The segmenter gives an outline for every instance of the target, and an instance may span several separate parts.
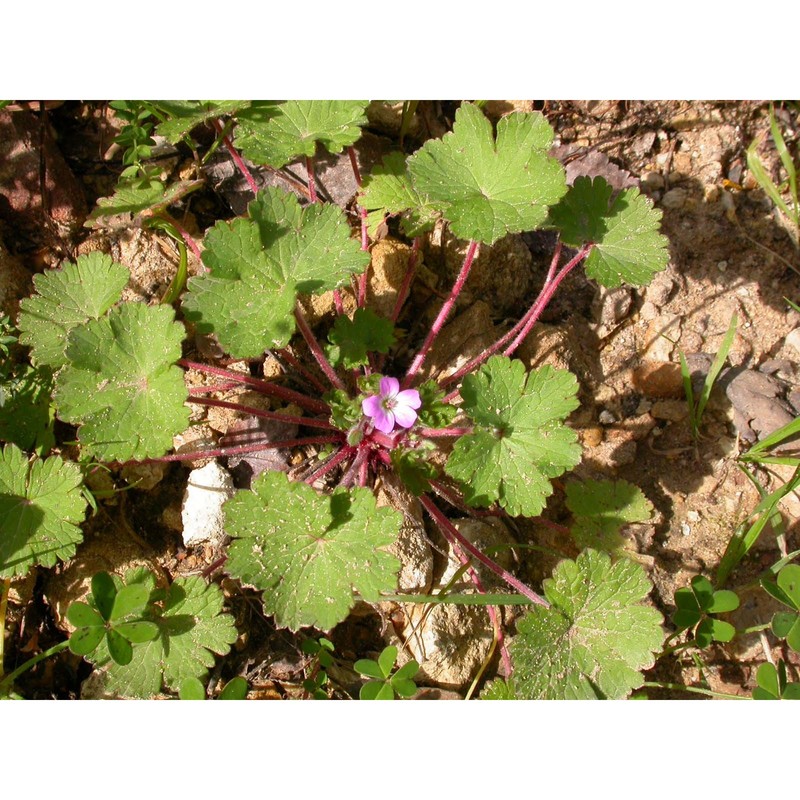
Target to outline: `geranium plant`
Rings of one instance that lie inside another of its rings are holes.
[[[394,152],[362,180],[353,149],[348,150],[358,189],[353,226],[344,209],[323,201],[314,170],[319,148],[341,154],[361,137],[366,102],[289,102],[153,104],[162,118],[154,131],[177,143],[199,125],[211,125],[254,191],[246,215],[212,225],[200,242],[171,220],[204,267],[188,284],[177,308],[120,301],[128,272],[109,257],[93,254],[37,278],[35,295],[22,303],[18,325],[33,362],[52,371],[57,418],[76,427],[81,456],[115,466],[132,461],[190,461],[198,452],[171,452],[173,438],[187,429],[190,405],[231,409],[296,428],[297,434],[205,449],[201,455],[223,459],[273,448],[311,452],[303,472],[266,471],[225,503],[228,575],[261,592],[265,613],[292,631],[309,625],[326,632],[345,619],[358,599],[375,602],[396,592],[400,562],[390,551],[403,523],[402,509],[376,506],[375,482],[390,472],[412,493],[461,559],[479,594],[485,590],[473,566],[480,563],[512,587],[514,602],[537,606],[521,620],[509,654],[496,607],[488,605],[507,680],[491,689],[489,696],[548,697],[627,696],[661,644],[660,614],[643,604],[649,585],[641,566],[590,549],[560,566],[542,593],[527,585],[461,535],[452,514],[541,515],[557,478],[580,463],[581,449],[566,419],[578,406],[578,382],[568,371],[544,366],[529,371],[514,355],[568,275],[580,266],[602,286],[644,285],[667,264],[666,239],[658,231],[660,215],[635,188],[615,193],[602,178],[579,178],[568,187],[563,166],[549,154],[554,132],[540,113],[512,113],[493,125],[477,105],[461,104],[450,133],[425,143],[411,156]],[[539,292],[517,323],[462,367],[437,380],[421,378],[433,348],[462,294],[479,249],[505,236],[538,229],[555,230],[557,240]],[[420,343],[406,338],[397,326],[418,270],[422,239],[436,225],[445,225],[467,244],[460,269]],[[388,217],[412,242],[407,270],[390,315],[367,307],[371,238]],[[569,495],[588,521],[582,539],[600,545],[628,521],[647,518],[646,501],[622,487],[609,505],[598,491]],[[162,673],[135,680],[132,664],[148,665],[166,646],[172,595],[148,617],[162,637],[132,645],[131,665],[113,665],[114,687],[136,695],[161,688]],[[164,216],[164,196],[174,203],[186,192],[164,186],[154,203],[153,178],[138,175],[98,206],[95,224],[115,213]],[[30,558],[54,523],[49,506],[40,518],[25,517],[25,536],[2,547],[1,575]],[[274,186],[261,190],[242,156],[276,170],[299,158],[307,176],[298,195]],[[244,371],[182,355],[187,325],[250,367]],[[310,323],[302,298],[331,292],[335,318],[326,328]],[[63,509],[58,555],[68,554],[78,538],[70,532],[81,511],[73,496]],[[10,449],[2,467],[13,498],[34,497],[9,472],[21,455]],[[268,397],[272,409],[219,398],[233,387]],[[266,379],[259,373],[267,350],[285,367],[283,380]],[[86,613],[92,641],[105,631],[109,616]],[[164,669],[163,682],[174,690],[192,672]],[[184,369],[207,376],[208,383],[185,389]],[[222,653],[230,642],[229,631],[205,646]],[[413,352],[404,359],[393,350],[401,339]],[[187,601],[200,590],[186,584]],[[59,460],[52,472],[68,474]]]

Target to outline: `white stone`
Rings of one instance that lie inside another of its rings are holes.
[[[222,504],[236,492],[229,472],[214,460],[206,465],[191,472],[182,505],[183,541],[187,546],[209,541],[221,544],[225,537]]]

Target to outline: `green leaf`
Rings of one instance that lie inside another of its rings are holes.
[[[414,188],[407,166],[405,153],[394,152],[385,157],[381,165],[374,168],[369,176],[365,177],[361,193],[358,200],[360,206],[368,211],[367,221],[369,235],[374,238],[378,226],[387,215],[402,213],[401,228],[406,235],[412,238],[432,229],[440,214],[427,198]]]
[[[623,698],[643,682],[641,671],[654,663],[653,653],[661,649],[663,638],[660,613],[643,603],[652,586],[639,564],[626,559],[612,563],[608,555],[587,549],[574,561],[565,559],[556,568],[552,578],[544,581],[544,592],[552,607],[533,606],[518,623],[518,634],[509,645],[514,667],[514,693],[520,699],[566,699]]]
[[[769,662],[761,665],[758,669],[756,679],[758,686],[753,692],[753,699],[758,700],[800,700],[800,684],[787,682],[786,667],[785,663],[782,659],[778,664],[778,668]]]
[[[480,700],[513,700],[517,699],[513,678],[507,681],[502,679],[497,679],[489,683],[481,693]]]
[[[433,448],[421,450],[404,450],[396,448],[389,453],[393,469],[407,489],[416,496],[420,496],[430,489],[430,480],[437,478],[437,468],[428,460]]]
[[[91,580],[91,600],[105,621],[109,621],[111,617],[117,593],[117,587],[109,573],[102,571],[95,574]]]
[[[58,560],[71,558],[83,537],[79,524],[84,518],[86,503],[81,491],[82,476],[77,464],[63,461],[59,456],[29,461],[20,449],[12,444],[6,444],[0,454],[0,578],[11,578],[24,575],[35,565],[54,566]]]
[[[203,260],[211,273],[188,279],[189,291],[184,300],[184,310],[188,319],[196,323],[200,333],[215,333],[227,352],[239,358],[258,357],[267,348],[285,346],[296,328],[293,313],[297,293],[322,292],[336,288],[367,266],[370,257],[350,235],[351,231],[343,212],[335,206],[318,204],[301,209],[297,197],[270,187],[249,205],[249,219],[240,218],[231,223],[219,222],[206,235]]]
[[[324,395],[323,400],[330,406],[331,412],[330,423],[342,431],[347,431],[361,420],[363,415],[360,398],[352,398],[346,390],[334,389]]]
[[[359,700],[394,700],[394,691],[390,683],[379,681],[370,681],[362,686],[359,693]]]
[[[81,656],[87,656],[96,650],[105,637],[106,633],[105,625],[101,624],[79,628],[70,635],[69,642],[69,649],[75,654]]]
[[[714,592],[711,605],[706,609],[708,613],[726,613],[734,610],[738,608],[740,603],[739,599],[735,592],[728,590],[719,590]]]
[[[58,373],[55,397],[60,417],[67,422],[80,425],[78,438],[87,451],[99,459],[123,461],[161,456],[172,447],[173,436],[187,428],[190,410],[183,404],[187,395],[182,372],[174,363],[181,355],[181,343],[184,333],[183,326],[175,321],[173,308],[166,306],[149,307],[136,303],[128,303],[113,309],[107,316],[72,330],[66,353],[70,363]]]
[[[113,604],[109,619],[114,620],[118,620],[143,609],[147,602],[149,597],[149,592],[142,584],[135,584],[130,586],[126,586],[119,590]]]
[[[416,191],[428,197],[433,205],[443,212],[457,237],[491,244],[510,233],[534,230],[547,218],[547,207],[560,199],[566,190],[564,170],[558,162],[547,155],[553,140],[553,130],[540,113],[516,113],[505,116],[498,122],[496,141],[493,136],[491,123],[475,105],[463,104],[456,113],[453,131],[439,140],[430,140],[409,159],[408,166]]]
[[[224,687],[217,698],[220,700],[245,700],[249,689],[247,681],[243,678],[238,676],[231,679]]]
[[[585,263],[587,276],[610,288],[626,283],[637,286],[647,285],[656,273],[666,268],[669,258],[667,238],[658,232],[662,212],[653,208],[651,203],[634,188],[623,190],[611,204],[612,187],[602,178],[579,177],[559,204],[551,209],[548,224],[559,229],[563,242],[576,248],[592,241],[594,245]]]
[[[338,317],[328,337],[333,346],[329,351],[328,355],[333,364],[350,369],[369,364],[368,353],[387,353],[395,341],[394,326],[391,321],[380,317],[369,309],[357,308],[352,320],[343,315]]]
[[[339,153],[346,147],[353,145],[361,135],[361,127],[368,122],[364,111],[369,103],[362,101],[299,100],[282,102],[268,101],[253,102],[250,107],[237,113],[238,126],[236,133],[235,144],[249,160],[261,164],[267,164],[278,170],[299,156],[314,157],[318,141],[331,153]]]
[[[377,679],[381,681],[389,675],[384,671],[379,663],[372,659],[359,659],[354,663],[353,667],[355,671],[364,676]],[[392,670],[390,665],[389,671]]]
[[[114,625],[114,630],[126,639],[132,643],[137,644],[154,640],[159,634],[159,628],[155,623],[142,620],[136,621],[126,622]]]
[[[67,363],[65,352],[69,332],[89,321],[98,319],[119,301],[130,277],[128,269],[113,261],[111,257],[98,251],[78,257],[76,263],[69,263],[57,270],[52,270],[34,277],[35,295],[21,301],[18,325],[21,332],[20,342],[32,347],[31,356],[33,361],[56,369]]]
[[[93,608],[86,603],[79,601],[71,603],[67,611],[67,618],[70,623],[77,628],[100,626],[104,626],[105,623],[101,615]]]
[[[30,451],[36,450],[41,456],[51,450],[55,443],[53,430],[52,391],[52,376],[49,368],[34,368],[27,364],[14,364],[14,374],[4,381],[0,380],[0,440],[15,444],[23,450]]]
[[[158,627],[157,637],[133,647],[132,659],[126,667],[111,663],[109,649],[101,644],[93,660],[98,667],[106,667],[105,690],[125,697],[151,697],[161,692],[163,685],[177,692],[188,678],[205,679],[215,660],[213,654],[226,655],[237,636],[232,617],[221,612],[224,598],[218,586],[207,583],[199,576],[176,577],[163,596],[161,603],[150,607],[150,621]],[[127,585],[142,583],[148,590],[153,601],[154,576],[146,570],[130,571],[126,576]]]
[[[790,648],[796,652],[800,652],[800,614],[788,612],[777,612],[773,617],[771,626],[774,634],[779,638],[785,639]]]
[[[205,685],[200,680],[194,677],[190,677],[183,681],[179,690],[179,700],[206,700],[207,698]]]
[[[225,503],[226,531],[235,539],[229,546],[227,568],[230,574],[263,591],[264,612],[275,616],[277,625],[295,630],[306,625],[328,630],[345,618],[355,602],[354,591],[367,601],[376,601],[382,592],[392,592],[396,587],[399,561],[385,550],[397,537],[403,517],[391,508],[377,508],[373,494],[367,489],[337,490],[330,496],[318,496],[311,487],[301,483],[291,483],[283,473],[264,472],[253,482],[252,491],[241,491]]]
[[[97,220],[122,214],[133,214],[136,219],[145,212],[155,213],[160,212],[202,186],[204,182],[200,180],[175,182],[167,187],[159,180],[149,178],[143,181],[137,180],[119,185],[112,196],[99,199],[96,207],[85,224],[86,227],[96,227]]]
[[[170,118],[156,126],[156,133],[171,143],[176,144],[189,134],[195,127],[223,116],[232,115],[249,105],[249,101],[158,101],[156,104],[158,109],[166,114]]]
[[[397,657],[397,646],[391,645],[384,648],[378,658],[378,664],[385,678],[389,677]]]
[[[125,666],[131,663],[133,656],[133,648],[130,642],[114,629],[113,628],[106,630],[106,643],[110,656],[117,665]]]
[[[477,373],[466,376],[461,387],[462,407],[475,423],[474,433],[459,438],[446,465],[446,472],[461,482],[467,502],[475,506],[487,506],[496,501],[512,516],[534,516],[539,514],[552,490],[551,480],[577,464],[582,456],[576,434],[562,423],[567,415],[578,406],[577,381],[571,373],[547,365],[526,375],[523,362],[493,355]]]
[[[422,403],[418,413],[418,424],[423,427],[434,428],[443,428],[449,426],[458,414],[458,408],[450,403],[443,402],[445,394],[434,380],[429,380],[417,387]]]
[[[791,606],[796,610],[800,611],[800,566],[793,564],[789,564],[781,569],[777,577],[777,583],[779,587],[785,594],[789,598]]]
[[[566,485],[566,505],[576,518],[570,533],[580,549],[590,547],[614,554],[623,554],[625,541],[621,533],[622,529],[630,523],[645,522],[652,517],[653,507],[639,488],[624,480],[610,481],[587,480],[582,482],[573,481]]]

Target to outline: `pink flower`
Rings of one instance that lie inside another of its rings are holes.
[[[421,399],[418,391],[412,389],[401,391],[399,381],[392,377],[383,377],[380,381],[380,394],[367,396],[362,402],[362,411],[366,416],[371,418],[374,426],[377,430],[387,434],[392,432],[396,423],[403,428],[410,428],[415,422],[417,418],[417,410],[421,405]]]

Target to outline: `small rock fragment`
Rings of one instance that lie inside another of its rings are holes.
[[[233,481],[228,471],[216,462],[212,461],[204,467],[193,470],[190,475],[182,506],[183,536],[184,544],[188,546],[207,541],[219,544],[225,540],[223,503],[235,493]]]

